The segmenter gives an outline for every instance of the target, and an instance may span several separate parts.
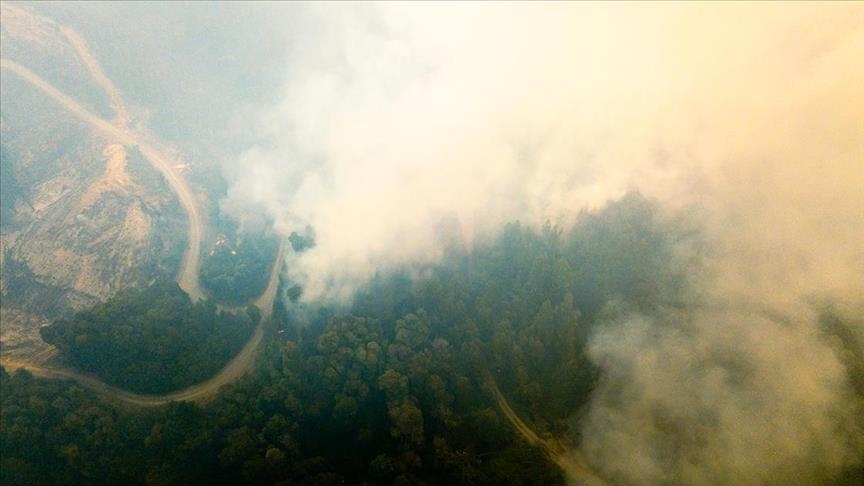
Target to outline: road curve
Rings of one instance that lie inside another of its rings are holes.
[[[42,91],[80,119],[104,135],[128,146],[137,147],[152,166],[163,175],[166,181],[177,196],[189,219],[188,243],[177,279],[181,288],[189,294],[194,302],[205,298],[198,279],[200,260],[200,249],[203,230],[203,223],[193,196],[187,185],[171,168],[170,158],[152,145],[143,141],[135,134],[128,130],[122,130],[84,108],[77,101],[63,93],[39,76],[20,64],[4,58],[0,58],[0,68],[15,74]]]
[[[94,375],[77,371],[72,369],[47,367],[21,360],[11,359],[3,359],[0,363],[9,370],[23,368],[40,377],[60,379],[73,379],[81,385],[100,394],[129,404],[146,407],[160,406],[175,401],[185,401],[204,402],[216,394],[222,386],[235,381],[252,370],[263,335],[265,325],[271,316],[277,293],[285,244],[283,240],[271,268],[270,277],[266,289],[254,304],[260,311],[260,319],[250,338],[238,354],[215,375],[208,380],[177,391],[161,395],[136,394],[107,384]]]
[[[204,401],[212,396],[224,385],[234,381],[252,369],[263,334],[265,324],[271,316],[276,297],[285,245],[284,240],[280,245],[271,269],[268,285],[254,304],[259,309],[261,317],[251,337],[237,355],[218,373],[204,382],[165,395],[150,395],[136,394],[106,384],[93,375],[71,369],[47,367],[38,364],[11,358],[2,358],[0,364],[11,370],[23,368],[38,376],[61,379],[73,379],[83,386],[105,396],[138,406],[159,406],[174,401]],[[104,135],[128,146],[137,146],[144,156],[163,176],[180,201],[189,218],[188,244],[177,279],[180,286],[194,302],[205,298],[199,283],[200,248],[203,231],[203,224],[192,194],[185,182],[174,173],[169,162],[170,158],[152,145],[143,141],[131,131],[121,129],[90,112],[74,100],[28,69],[11,60],[0,58],[0,69],[4,69],[17,75],[45,93],[83,121]]]

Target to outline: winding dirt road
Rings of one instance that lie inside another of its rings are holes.
[[[144,395],[132,393],[106,384],[93,375],[71,369],[50,367],[34,361],[11,358],[3,358],[0,363],[9,370],[24,368],[37,376],[61,379],[73,379],[83,386],[109,398],[140,406],[159,406],[174,401],[204,401],[216,394],[222,386],[238,379],[253,368],[258,349],[263,336],[264,326],[271,316],[278,288],[280,270],[285,247],[283,240],[273,262],[267,287],[254,304],[259,309],[261,317],[251,337],[238,354],[218,373],[206,381],[175,392],[163,395]],[[162,174],[188,215],[189,223],[188,243],[177,279],[179,285],[194,302],[205,298],[199,283],[200,248],[203,231],[203,224],[192,194],[185,182],[171,168],[171,158],[151,144],[146,142],[127,128],[120,128],[90,112],[77,102],[25,67],[11,60],[0,58],[0,69],[13,73],[42,91],[74,115],[105,136],[125,145],[137,147],[152,166]]]
[[[495,396],[498,406],[520,435],[530,444],[541,448],[550,460],[560,467],[565,474],[569,484],[598,486],[606,484],[590,470],[579,452],[570,450],[557,440],[552,439],[548,440],[540,437],[517,415],[499,389],[495,381],[490,378],[489,382]]]
[[[283,242],[280,246],[275,260],[271,268],[270,277],[266,289],[253,304],[259,309],[261,317],[251,337],[237,355],[217,374],[205,381],[171,393],[162,395],[149,395],[132,393],[106,384],[94,375],[77,371],[72,369],[44,366],[27,361],[12,359],[3,359],[0,363],[9,370],[23,368],[40,377],[60,379],[73,379],[81,385],[106,397],[130,404],[147,407],[164,405],[173,401],[187,401],[204,402],[213,397],[222,386],[235,381],[253,369],[257,352],[263,336],[265,324],[271,317],[276,298],[285,243]]]
[[[0,58],[0,68],[20,77],[42,91],[80,119],[105,136],[127,146],[137,147],[152,166],[163,175],[166,181],[177,196],[189,220],[188,243],[177,280],[181,288],[189,294],[194,302],[205,298],[198,279],[201,241],[203,230],[203,224],[194,197],[185,182],[173,171],[171,158],[153,145],[142,140],[134,133],[127,129],[121,129],[92,113],[80,105],[77,101],[63,93],[39,76],[18,63],[4,58]]]

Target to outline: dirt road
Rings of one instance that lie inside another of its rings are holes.
[[[114,125],[121,129],[128,127],[131,117],[127,109],[124,101],[116,87],[110,79],[105,74],[95,57],[89,49],[85,40],[73,29],[66,26],[58,25],[58,28],[75,50],[80,60],[85,64],[93,79],[105,92],[109,98],[111,107],[115,113]]]
[[[537,435],[514,411],[493,380],[489,379],[490,386],[494,393],[499,408],[505,415],[520,435],[530,444],[541,448],[549,458],[562,469],[568,480],[568,484],[579,485],[604,485],[603,481],[590,470],[579,452],[570,450],[558,441],[553,439],[544,439]]]
[[[237,355],[218,373],[204,382],[165,395],[148,395],[132,393],[106,384],[93,375],[66,368],[54,368],[22,360],[4,358],[0,363],[10,371],[20,368],[26,369],[36,376],[59,379],[73,379],[83,386],[108,398],[139,406],[161,406],[173,401],[187,401],[204,402],[215,395],[222,386],[235,381],[252,370],[263,335],[265,325],[271,316],[277,293],[282,262],[285,246],[284,241],[280,246],[275,260],[272,266],[267,288],[254,304],[259,309],[261,317],[251,337]]]
[[[198,279],[199,271],[201,238],[203,233],[203,224],[192,194],[185,182],[173,171],[171,158],[153,145],[142,140],[132,130],[119,128],[90,112],[74,100],[28,69],[11,60],[0,58],[0,68],[20,77],[45,93],[74,115],[107,137],[128,146],[136,146],[144,156],[163,176],[180,201],[189,218],[188,246],[177,279],[181,288],[188,293],[194,302],[205,298]],[[284,241],[279,248],[266,289],[255,302],[261,313],[261,318],[249,340],[240,351],[221,371],[205,382],[166,395],[140,395],[107,385],[95,376],[70,369],[49,367],[40,361],[22,360],[11,357],[2,359],[0,363],[9,370],[24,368],[38,376],[63,379],[73,379],[82,385],[105,396],[140,406],[158,406],[174,401],[204,401],[212,396],[224,385],[234,381],[252,369],[263,334],[263,327],[271,315],[278,287],[279,277],[285,246]]]
[[[152,145],[142,140],[134,133],[127,129],[121,129],[92,113],[80,105],[77,101],[63,93],[46,81],[28,69],[13,61],[0,58],[0,67],[20,77],[45,93],[77,117],[105,136],[130,147],[137,147],[152,166],[163,175],[166,181],[177,196],[189,219],[188,244],[177,280],[182,289],[187,292],[195,302],[204,298],[198,279],[201,241],[203,230],[203,224],[192,193],[186,184],[172,169],[173,161],[160,150]]]

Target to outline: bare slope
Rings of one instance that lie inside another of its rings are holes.
[[[189,219],[188,243],[177,281],[195,302],[204,297],[198,281],[201,239],[203,232],[203,224],[192,194],[185,182],[171,167],[176,162],[154,145],[143,141],[133,132],[120,129],[82,107],[77,101],[61,92],[45,80],[23,66],[7,59],[0,59],[0,68],[15,74],[42,91],[72,114],[103,135],[127,146],[138,148],[143,155],[163,177],[177,196]]]

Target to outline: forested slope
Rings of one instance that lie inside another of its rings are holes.
[[[228,312],[219,312],[212,302],[192,303],[187,295],[172,281],[153,284],[146,289],[133,289],[122,292],[103,303],[78,313],[70,320],[59,320],[41,329],[40,333],[45,341],[56,346],[75,366],[98,375],[107,383],[124,389],[141,393],[162,393],[172,391],[204,380],[214,374],[243,346],[256,322],[256,313],[234,315]]]
[[[149,415],[97,405],[74,385],[46,384],[25,374],[4,375],[3,439],[4,475],[35,474],[48,482],[54,472],[40,471],[36,464],[48,464],[91,482],[121,478],[128,482],[208,484],[214,481],[237,483],[340,484],[344,481],[386,484],[550,484],[564,481],[561,472],[539,450],[521,441],[499,410],[489,385],[491,377],[537,431],[563,437],[588,399],[599,373],[584,351],[593,329],[622,307],[647,311],[685,299],[682,265],[672,249],[685,243],[686,233],[676,224],[663,221],[649,202],[634,194],[597,213],[583,213],[568,232],[549,226],[537,231],[512,223],[495,239],[470,250],[453,248],[440,264],[379,275],[358,292],[351,306],[292,304],[275,315],[261,368],[203,407],[180,403]],[[140,353],[153,352],[179,336],[159,340],[126,340],[134,315],[156,317],[151,322],[167,324],[160,313],[186,315],[193,321],[215,313],[203,304],[192,306],[165,286],[149,290],[153,295],[131,294],[45,331],[47,337],[91,367],[100,364],[115,380],[132,369],[120,358],[135,351],[140,343],[161,343]],[[33,422],[22,401],[32,399],[44,405],[46,413],[72,416],[85,410],[105,416],[97,422],[66,423],[61,427]],[[94,348],[79,341],[106,343],[113,339],[118,353],[112,357],[91,355]],[[128,457],[100,449],[111,443],[134,453]],[[71,447],[82,437],[101,437],[84,449]],[[153,375],[189,366],[177,362]],[[25,432],[40,438],[31,442],[20,439]],[[202,360],[204,348],[189,351]],[[96,326],[111,321],[121,326]]]

